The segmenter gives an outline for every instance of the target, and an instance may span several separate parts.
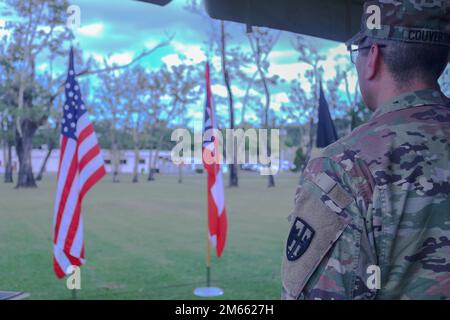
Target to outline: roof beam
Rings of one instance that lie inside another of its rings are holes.
[[[359,29],[364,0],[250,0],[204,0],[207,13],[214,19],[232,21],[253,26],[259,26],[288,31],[295,33],[308,35],[341,42],[344,42],[353,36]]]

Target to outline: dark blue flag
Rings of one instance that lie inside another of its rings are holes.
[[[320,95],[319,100],[318,119],[317,142],[316,146],[319,148],[323,148],[334,142],[338,140],[338,138],[334,124],[330,114],[328,104],[325,98],[324,93],[322,88],[322,84],[320,84]]]

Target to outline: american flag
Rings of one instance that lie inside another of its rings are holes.
[[[70,272],[70,266],[81,266],[84,262],[83,219],[81,213],[83,198],[90,188],[104,176],[106,172],[97,139],[81,96],[80,89],[75,77],[73,50],[71,47],[68,74],[65,86],[66,101],[63,108],[63,116],[61,121],[60,154],[57,182],[57,188],[53,222],[54,232],[54,253],[53,257],[55,274],[60,279]]]
[[[215,153],[218,148],[218,143],[219,139],[216,138],[212,129],[217,128],[216,125],[212,100],[210,78],[209,63],[206,63],[206,70],[205,74],[206,82],[206,102],[204,116],[203,164],[207,172],[208,178],[207,177],[208,220],[209,238],[212,245],[215,246],[217,256],[220,257],[225,246],[227,229],[227,220],[224,196],[222,173],[220,169],[219,158],[220,155]],[[214,161],[205,161],[206,158],[214,159]]]

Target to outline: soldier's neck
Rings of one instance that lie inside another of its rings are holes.
[[[376,109],[385,103],[392,100],[396,97],[406,93],[418,91],[427,89],[431,89],[440,90],[440,87],[438,83],[426,83],[421,81],[419,82],[411,82],[406,86],[402,86],[388,85],[384,88],[379,91],[381,94],[378,95],[376,105]]]

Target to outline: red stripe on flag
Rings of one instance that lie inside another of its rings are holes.
[[[100,146],[97,144],[89,150],[83,157],[79,162],[79,172],[81,172],[88,163],[94,158],[100,154]]]
[[[67,254],[67,256],[71,264],[71,265],[76,266],[80,266],[82,265],[81,260],[80,260],[77,258],[69,254]]]
[[[91,187],[95,184],[106,174],[105,168],[103,165],[93,173],[86,181],[82,187],[80,193],[80,197],[83,198],[85,194],[89,191]]]
[[[64,277],[65,276],[65,272],[63,271],[55,257],[53,257],[53,261],[54,271],[57,277],[60,278]]]
[[[64,252],[68,255],[70,260],[70,254],[73,242],[76,235],[77,230],[79,226],[79,222],[81,210],[81,206],[82,198],[79,197],[76,206],[75,206],[73,215],[67,233],[65,240],[64,247]]]
[[[56,244],[63,213],[65,208],[68,197],[72,188],[73,181],[77,172],[77,151],[76,149],[70,165],[67,176],[63,191],[61,197],[60,203],[58,209],[55,227],[54,242]]]
[[[70,225],[68,231],[66,238],[64,248],[64,250],[69,256],[71,251],[74,240],[79,226],[79,222],[81,214],[82,201],[85,195],[93,185],[101,179],[105,174],[105,170],[104,166],[102,166],[97,170],[89,177],[81,188],[78,199]]]
[[[88,124],[80,133],[78,136],[78,144],[80,144],[89,136],[94,133],[94,129],[92,125],[93,124]]]

